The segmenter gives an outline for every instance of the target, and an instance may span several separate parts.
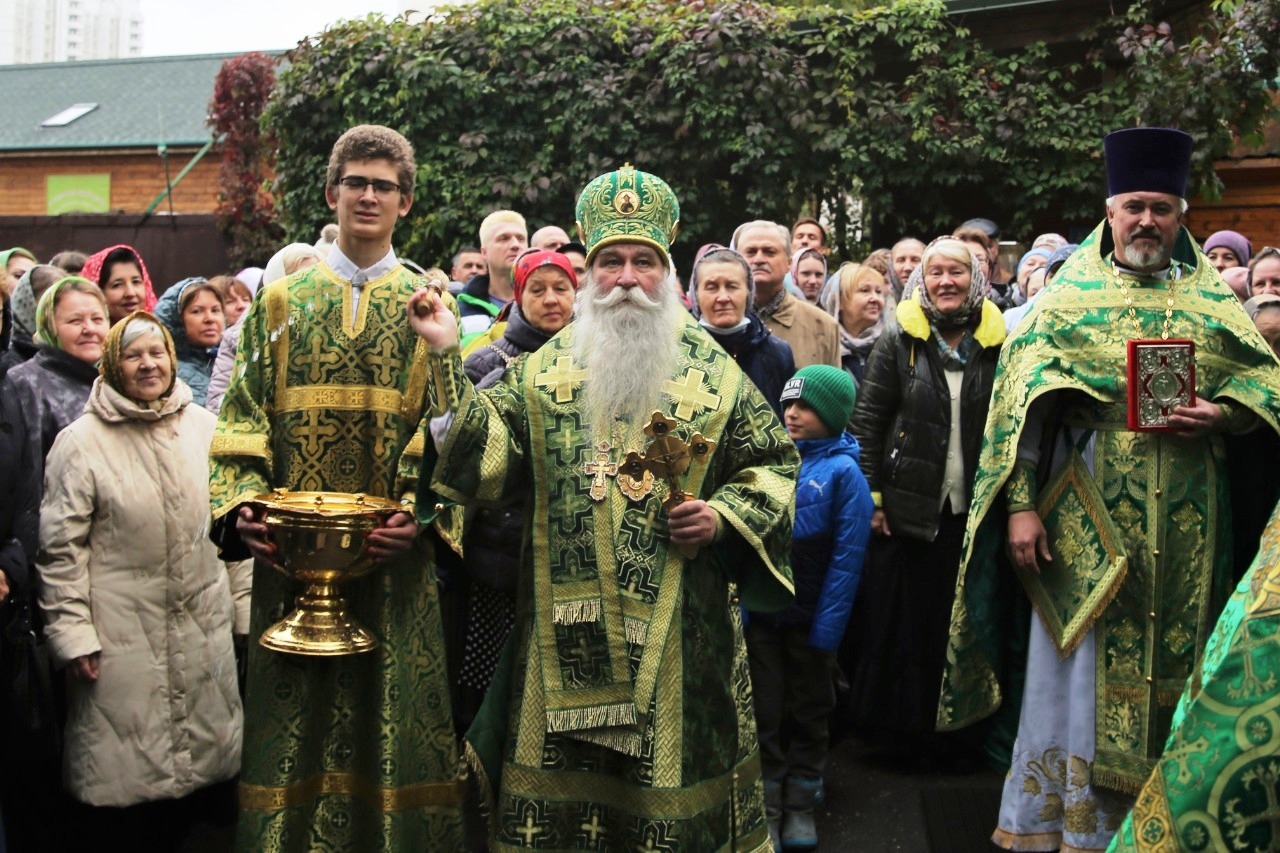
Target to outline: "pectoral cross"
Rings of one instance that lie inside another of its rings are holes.
[[[668,495],[661,506],[669,513],[675,506],[695,496],[684,491],[681,479],[694,461],[705,464],[717,443],[696,432],[687,443],[672,433],[677,423],[660,412],[654,412],[644,432],[653,439],[644,452],[628,451],[620,470],[633,479],[640,479],[646,472],[664,480],[668,486]],[[696,549],[684,547],[678,550],[685,556],[691,558],[696,555]]]
[[[593,477],[589,496],[595,501],[601,501],[606,497],[608,487],[607,478],[616,476],[618,469],[618,465],[610,460],[610,445],[606,442],[601,442],[597,447],[594,461],[588,462],[584,465],[584,471]]]
[[[664,385],[663,390],[677,405],[675,414],[678,419],[688,422],[699,410],[714,408],[719,405],[721,398],[703,387],[705,372],[690,368],[679,382],[670,379]]]
[[[573,391],[577,389],[588,375],[584,369],[573,367],[573,358],[569,356],[561,356],[556,359],[554,366],[535,377],[535,386],[547,389],[553,396],[554,402],[559,403],[571,402],[573,396]]]

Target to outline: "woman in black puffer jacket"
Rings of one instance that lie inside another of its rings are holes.
[[[481,508],[467,517],[464,536],[463,589],[453,589],[451,594],[465,598],[462,635],[462,654],[456,673],[455,722],[463,731],[477,711],[492,678],[499,654],[514,623],[515,599],[524,526],[524,503],[520,501],[500,508]],[[502,382],[519,356],[537,350],[571,321],[578,282],[568,257],[557,252],[534,249],[519,256],[513,270],[514,298],[509,305],[501,337],[479,344],[464,359],[464,370],[477,389],[488,388]],[[497,332],[502,316],[492,329]]]
[[[872,543],[850,626],[853,661],[850,681],[853,716],[862,725],[882,726],[889,720],[895,730],[922,734],[933,731],[970,490],[983,436],[997,359],[1005,334],[1000,310],[985,297],[986,275],[964,242],[942,237],[928,246],[897,310],[898,326],[885,330],[873,350],[861,383],[852,424],[862,449],[861,466],[875,500]],[[923,737],[921,747],[936,751],[938,743]]]

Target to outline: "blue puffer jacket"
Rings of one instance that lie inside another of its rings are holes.
[[[161,296],[154,310],[154,314],[168,329],[173,340],[178,363],[177,368],[178,375],[191,389],[194,403],[204,407],[218,347],[202,347],[192,344],[187,336],[181,308],[181,296],[190,286],[205,282],[205,278],[191,277],[180,281],[168,288]]]
[[[810,624],[809,644],[816,649],[831,651],[837,650],[847,625],[863,565],[874,507],[869,488],[858,464],[860,450],[856,439],[848,432],[834,438],[796,441],[802,460],[798,477],[792,551],[792,568],[796,591],[795,603],[778,613],[752,613],[751,618],[764,625],[783,626]]]

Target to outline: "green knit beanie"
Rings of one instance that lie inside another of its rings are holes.
[[[841,368],[820,364],[803,367],[786,384],[780,398],[784,405],[790,401],[799,400],[809,405],[817,414],[832,436],[838,436],[844,431],[853,412],[856,398],[855,384],[849,374]]]

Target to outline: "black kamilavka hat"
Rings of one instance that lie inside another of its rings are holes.
[[[1192,148],[1192,138],[1185,132],[1169,128],[1130,128],[1109,133],[1104,141],[1109,196],[1132,192],[1157,192],[1173,194],[1186,199],[1186,188]]]

